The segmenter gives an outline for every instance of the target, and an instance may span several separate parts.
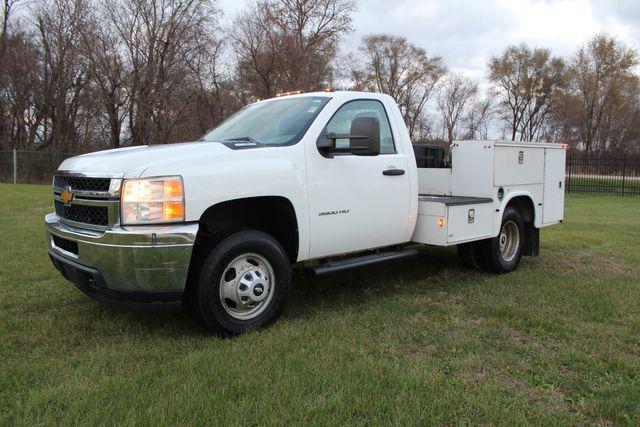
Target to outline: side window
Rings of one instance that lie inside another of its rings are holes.
[[[377,118],[380,124],[380,154],[389,154],[396,153],[393,137],[389,121],[382,103],[376,100],[358,100],[348,102],[341,107],[333,116],[325,128],[325,132],[333,132],[337,134],[349,134],[352,120],[358,117],[372,117]],[[348,147],[349,143],[348,139],[336,139],[336,148],[344,148]]]

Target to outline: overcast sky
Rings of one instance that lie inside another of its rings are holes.
[[[550,47],[555,55],[568,56],[597,32],[606,32],[619,38],[630,45],[640,49],[640,0],[358,0],[358,10],[354,16],[354,33],[349,36],[345,48],[357,46],[362,36],[371,33],[385,33],[404,36],[413,43],[427,50],[428,54],[441,56],[450,69],[481,81],[486,78],[488,60],[491,54],[499,54],[507,45],[527,42],[530,46]],[[228,20],[252,2],[251,0],[218,0]]]

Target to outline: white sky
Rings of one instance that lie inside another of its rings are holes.
[[[481,82],[486,79],[488,58],[493,54],[500,54],[508,45],[526,42],[533,47],[549,47],[557,56],[569,56],[597,32],[605,32],[619,38],[630,45],[640,49],[640,0],[358,0],[358,10],[354,16],[354,32],[345,41],[344,49],[356,49],[363,35],[374,33],[385,33],[404,36],[411,42],[427,50],[428,54],[441,56],[450,70],[462,73]],[[229,20],[245,7],[252,4],[252,0],[217,0]]]

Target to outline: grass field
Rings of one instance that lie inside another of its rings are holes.
[[[84,296],[54,270],[46,256],[41,216],[52,208],[48,186],[0,186],[0,372],[0,424],[278,424],[524,424],[640,424],[640,202],[636,199],[569,197],[565,224],[542,230],[541,257],[526,258],[518,271],[501,277],[459,268],[454,250],[424,249],[419,258],[316,280],[295,276],[295,289],[284,318],[269,329],[226,341],[207,335],[184,314],[139,314],[109,308]]]

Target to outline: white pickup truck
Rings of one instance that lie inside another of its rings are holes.
[[[177,308],[186,301],[207,329],[220,334],[231,335],[270,324],[283,310],[291,284],[291,270],[294,264],[318,275],[414,255],[416,244],[443,246],[457,245],[462,264],[498,273],[510,272],[517,267],[523,255],[538,255],[540,228],[563,220],[565,148],[558,144],[469,141],[455,142],[451,147],[450,162],[444,162],[442,149],[412,144],[394,99],[383,94],[348,92],[319,92],[269,99],[247,106],[195,142],[169,145],[137,146],[82,155],[63,161],[52,182],[55,212],[45,216],[50,258],[59,271],[85,293],[103,301],[124,306]]]

